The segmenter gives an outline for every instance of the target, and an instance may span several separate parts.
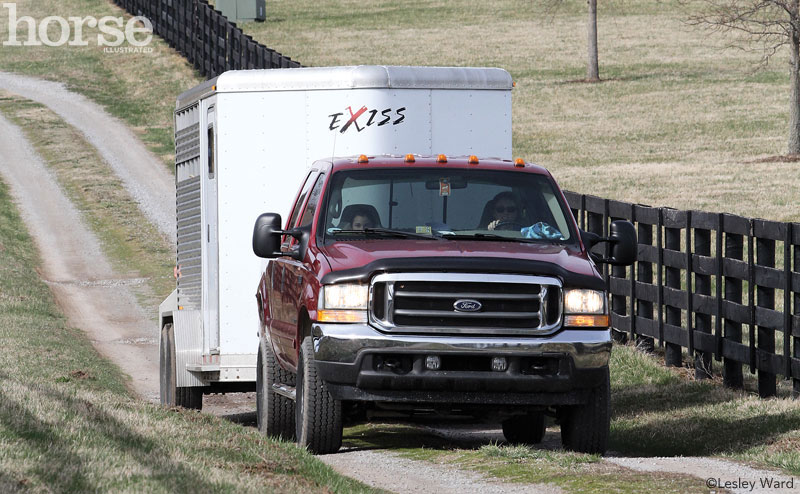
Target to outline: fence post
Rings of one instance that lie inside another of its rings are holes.
[[[681,252],[681,228],[669,227],[665,224],[664,231],[664,245],[665,249],[675,252]],[[665,365],[670,366],[678,367],[682,366],[682,345],[674,343],[666,343],[665,348]],[[681,269],[674,267],[665,267],[665,286],[677,290],[681,290]],[[681,308],[667,305],[665,309],[665,314],[666,324],[677,327],[682,327]],[[690,279],[690,275],[687,270],[687,279]]]
[[[743,388],[743,377],[742,364],[733,359],[724,358],[723,367],[723,379],[724,385],[734,388]],[[744,260],[744,239],[742,235],[731,233],[725,233],[725,258],[735,260]],[[724,279],[725,289],[724,297],[726,301],[738,304],[742,304],[742,295],[743,283],[741,279],[726,276]],[[724,322],[724,339],[736,343],[742,343],[742,324],[726,318]],[[729,225],[731,221],[725,221],[724,225]]]
[[[775,334],[774,329],[765,326],[757,325],[757,363],[768,362],[767,355],[775,353]],[[756,262],[757,266],[775,267],[775,240],[759,238],[757,228],[754,228],[754,236],[756,236]],[[776,375],[758,367],[758,388],[759,396],[763,398],[775,396],[777,391]],[[755,278],[749,282],[756,284],[756,306],[761,308],[774,309],[775,305],[775,289],[764,287],[757,284]],[[762,223],[757,220],[753,226],[757,227]]]
[[[637,270],[633,283],[635,285],[636,281],[647,284],[653,284],[653,274],[652,263],[648,261],[644,262],[640,261],[636,262]],[[636,309],[632,314],[632,325],[635,317],[641,317],[653,320],[653,302],[645,301],[637,298],[635,302]],[[653,229],[652,225],[643,223],[641,218],[637,224],[638,230],[638,244],[653,246]],[[637,335],[636,346],[641,350],[648,352],[653,352],[654,348],[654,341],[652,337]],[[633,211],[635,215],[636,207],[633,206]]]
[[[712,354],[704,351],[695,351],[695,378],[699,380],[712,377]],[[711,231],[706,229],[695,228],[694,235],[695,254],[701,256],[711,256]],[[695,274],[695,293],[702,295],[711,295],[711,276],[704,274]],[[712,334],[711,316],[710,314],[695,313],[695,329],[699,332]]]
[[[790,326],[792,334],[794,335],[792,356],[796,359],[800,359],[800,328],[795,327],[794,321],[800,319],[800,288],[794,283],[792,283],[793,289],[793,303],[794,309],[793,313],[794,317],[792,318],[793,322]],[[793,251],[793,278],[800,278],[797,273],[800,273],[800,242],[800,224],[792,223]],[[800,399],[800,374],[797,367],[792,364],[793,390],[792,395],[794,399]]]

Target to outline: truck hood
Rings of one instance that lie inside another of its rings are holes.
[[[552,275],[561,278],[565,284],[604,288],[604,283],[594,264],[577,244],[568,246],[548,244],[460,240],[421,240],[405,239],[401,241],[382,239],[338,242],[322,247],[321,251],[329,261],[332,271],[322,279],[324,283],[339,282],[358,279],[362,280],[375,271],[404,271],[408,270],[431,271],[462,271]]]

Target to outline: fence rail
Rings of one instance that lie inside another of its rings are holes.
[[[302,67],[299,63],[255,41],[219,12],[214,9],[204,0],[113,0],[116,4],[136,16],[143,16],[149,19],[153,25],[154,32],[164,39],[170,46],[178,51],[201,73],[208,78],[213,78],[228,70],[252,69],[289,68]]]
[[[696,377],[707,378],[715,372],[713,361],[720,361],[725,384],[734,387],[743,387],[743,366],[758,376],[759,396],[775,396],[778,374],[792,380],[794,397],[800,395],[800,225],[748,218],[728,214],[649,207],[567,192],[567,199],[582,229],[605,236],[612,220],[622,219],[634,222],[638,235],[638,261],[631,267],[603,267],[611,297],[611,317],[616,336],[652,348],[656,341],[664,346],[667,365],[682,365],[683,347],[693,359]]]

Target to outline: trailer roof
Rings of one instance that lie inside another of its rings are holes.
[[[375,66],[363,65],[355,66],[229,71],[181,94],[178,98],[176,108],[180,109],[215,93],[312,90],[359,89],[390,88],[397,89],[449,89],[472,90],[510,90],[512,86],[511,76],[506,70],[498,68],[447,67],[394,66]]]

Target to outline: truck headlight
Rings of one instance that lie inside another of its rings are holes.
[[[609,319],[606,294],[601,291],[582,289],[567,289],[564,294],[564,325],[574,327],[584,327],[607,328],[609,325]]]
[[[368,285],[350,284],[338,284],[336,285],[324,285],[320,294],[317,315],[317,320],[321,322],[367,322],[368,297],[369,291]]]

